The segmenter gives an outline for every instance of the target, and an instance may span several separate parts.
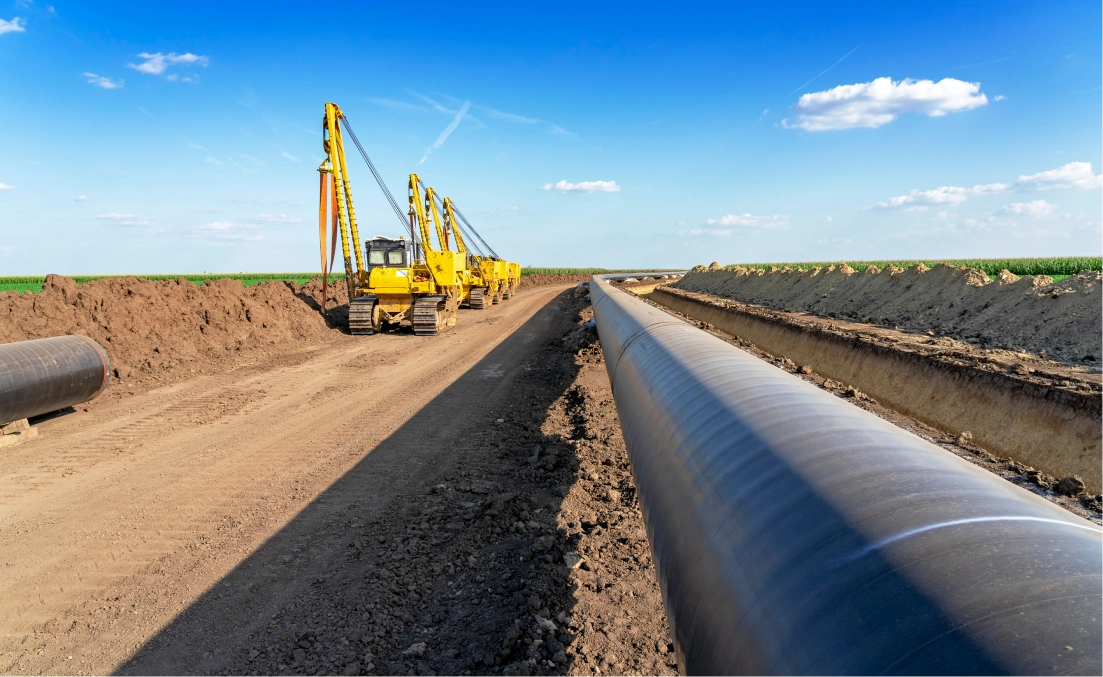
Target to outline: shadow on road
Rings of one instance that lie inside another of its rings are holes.
[[[541,432],[550,406],[569,389],[578,371],[572,354],[563,348],[562,336],[576,328],[577,312],[585,304],[563,291],[380,444],[255,551],[167,625],[118,668],[118,674],[365,674],[548,673],[567,669],[560,646],[573,640],[565,629],[573,603],[562,562],[565,544],[554,520],[578,467],[568,437]],[[534,631],[520,626],[536,617],[547,620]],[[544,452],[538,465],[533,452],[538,444]]]

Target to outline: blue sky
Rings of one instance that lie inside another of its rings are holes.
[[[771,7],[731,4],[482,4],[339,6],[329,15],[318,4],[36,2],[0,3],[0,274],[314,270],[318,265],[316,208],[323,103],[338,102],[401,204],[411,170],[452,199],[500,254],[530,266],[689,266],[697,263],[931,257],[1098,255],[1101,251],[1101,10],[1098,2],[902,3],[788,3]],[[397,235],[398,224],[364,165],[354,158],[353,186],[361,234]]]

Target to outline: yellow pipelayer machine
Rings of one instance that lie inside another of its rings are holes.
[[[408,186],[408,209],[405,217],[336,104],[326,103],[323,124],[323,150],[327,156],[320,167],[319,231],[323,280],[323,296],[328,295],[326,243],[327,226],[332,220],[329,265],[332,269],[338,231],[341,242],[350,301],[348,326],[352,334],[374,334],[386,325],[409,324],[417,335],[435,335],[455,326],[459,305],[485,308],[488,294],[494,301],[511,296],[519,279],[520,265],[502,261],[496,256],[478,256],[468,252],[460,220],[488,250],[489,246],[445,197],[443,224],[435,191],[425,186],[416,174],[410,174]],[[361,251],[343,142],[342,127],[352,139],[409,236],[396,238],[376,237],[366,241]],[[450,251],[450,234],[456,242],[457,251]]]

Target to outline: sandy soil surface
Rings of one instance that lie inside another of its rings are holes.
[[[802,312],[934,334],[972,343],[981,347],[1030,352],[1043,358],[1099,368],[1103,361],[1103,313],[1100,309],[1101,274],[1090,270],[1055,283],[1046,276],[1020,278],[1006,271],[992,281],[980,270],[939,265],[931,270],[920,264],[906,270],[889,266],[880,271],[873,267],[859,273],[845,264],[814,270],[723,268],[717,263],[696,267],[673,286],[688,291],[701,292],[777,310]]]
[[[666,624],[605,373],[590,333],[579,326],[585,303],[560,287],[533,287],[486,311],[462,311],[456,330],[430,339],[399,333],[357,338],[330,331],[277,353],[278,346],[247,348],[221,371],[191,376],[177,365],[159,373],[169,384],[114,396],[40,424],[41,435],[0,456],[0,673],[36,674],[137,673],[503,673],[673,672]]]

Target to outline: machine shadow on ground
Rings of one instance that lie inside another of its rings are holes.
[[[554,521],[579,467],[566,432],[547,435],[541,430],[554,403],[567,392],[579,371],[573,355],[563,347],[563,335],[577,329],[578,311],[587,304],[566,291],[558,295],[375,448],[234,569],[189,606],[117,668],[118,674],[365,674],[442,674],[518,672],[563,672],[565,659],[552,663],[556,649],[573,640],[565,628],[574,603],[562,561],[564,545]],[[533,645],[519,626],[532,623],[535,614],[556,624]],[[536,446],[560,452],[558,467],[536,466],[533,453]]]

